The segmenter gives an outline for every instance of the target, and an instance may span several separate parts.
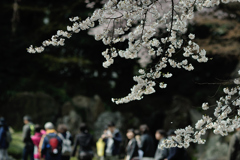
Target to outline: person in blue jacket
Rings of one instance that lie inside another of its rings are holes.
[[[41,157],[45,157],[45,160],[61,160],[62,150],[61,152],[62,146],[62,141],[60,137],[57,134],[56,129],[55,131],[54,126],[51,122],[47,122],[44,126],[44,127],[46,130],[46,135],[43,136],[41,140],[39,145],[41,149]],[[55,147],[52,146],[56,145],[55,146]]]
[[[8,134],[10,134],[9,129],[9,128],[6,123],[4,118],[2,116],[0,119],[0,159],[2,160],[6,160],[8,159],[8,155],[7,150],[9,146],[10,140],[11,142],[11,137],[9,136],[12,136]]]

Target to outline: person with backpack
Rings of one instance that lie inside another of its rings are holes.
[[[236,133],[232,135],[229,145],[228,154],[228,160],[239,160],[240,158],[240,128],[237,128],[236,131],[237,131]]]
[[[72,149],[73,139],[71,133],[67,130],[67,126],[64,124],[59,124],[58,127],[58,136],[61,138],[62,142],[62,153],[61,160],[70,160],[71,152],[72,154]]]
[[[31,136],[34,135],[35,132],[34,125],[32,122],[32,120],[30,116],[27,115],[23,117],[23,120],[24,124],[22,133],[23,137],[23,141],[25,145],[23,151],[23,160],[28,160],[28,157],[30,157],[30,160],[34,160],[33,151],[34,153],[34,145],[31,139]]]
[[[86,124],[84,123],[83,122],[80,126],[80,133],[76,135],[75,141],[74,144],[74,148],[72,154],[72,156],[74,156],[76,155],[77,147],[79,146],[78,156],[78,160],[92,160],[92,159],[94,156],[94,154],[92,150],[93,141],[93,137],[89,132]]]
[[[44,126],[45,130],[46,128],[46,133],[42,138],[39,145],[41,156],[41,157],[45,157],[45,160],[61,160],[62,150],[62,141],[60,137],[58,135],[55,129],[54,130],[54,126],[51,122],[47,122]]]
[[[4,118],[2,116],[0,119],[0,160],[7,160],[8,158],[8,154],[7,150],[11,141],[11,134],[9,130],[9,128],[6,123]]]

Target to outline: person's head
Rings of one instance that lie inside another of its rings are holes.
[[[25,115],[23,118],[24,125],[25,124],[27,124],[32,121],[31,117],[29,115]]]
[[[80,132],[85,133],[89,132],[88,131],[88,128],[86,124],[87,123],[81,123],[79,128],[80,130]]]
[[[0,126],[2,126],[6,125],[6,122],[4,117],[0,117]]]
[[[38,124],[37,123],[34,127],[35,133],[40,133],[41,129],[41,126]]]
[[[103,134],[106,134],[108,130],[108,126],[105,126],[103,132]]]
[[[134,130],[135,136],[140,135],[141,135],[140,130],[138,129],[136,129]]]
[[[158,129],[160,130],[157,130],[155,134],[155,138],[158,140],[160,140],[165,137],[166,137],[166,132],[164,130]]]
[[[135,136],[134,129],[128,129],[126,135],[128,139],[133,139]]]
[[[108,130],[113,133],[115,129],[115,123],[114,122],[110,122],[108,125]]]
[[[143,125],[140,125],[139,129],[141,134],[145,134],[149,132],[149,129],[147,125],[145,124],[141,124]]]
[[[47,124],[46,122],[44,126],[45,130],[49,130],[54,129],[54,127],[53,123],[49,122],[47,122]]]
[[[168,136],[176,136],[175,131],[174,129],[170,129],[167,133]]]
[[[66,125],[64,124],[59,124],[57,130],[59,133],[64,133],[68,130]]]

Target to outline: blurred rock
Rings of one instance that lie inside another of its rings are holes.
[[[98,95],[96,95],[92,98],[80,95],[79,95],[72,98],[71,102],[66,102],[62,107],[62,115],[64,116],[69,115],[69,113],[73,110],[75,110],[77,114],[79,114],[82,118],[83,121],[89,123],[89,124],[93,124],[96,120],[99,115],[104,111],[104,105],[101,99]]]
[[[94,124],[94,136],[96,141],[101,135],[102,135],[103,131],[107,126],[108,123],[110,122],[114,122],[116,127],[117,128],[121,131],[122,128],[124,124],[123,125],[124,119],[120,112],[114,112],[106,111],[108,112],[104,112],[101,114],[99,116]]]
[[[204,152],[198,152],[198,156],[197,154],[198,160],[227,160],[228,146],[229,145],[225,142],[224,141],[224,137],[217,135],[211,134],[207,141],[205,145],[201,145],[205,148]]]
[[[86,122],[90,129],[94,128],[93,127],[93,125],[97,118],[104,110],[104,105],[101,99],[98,95],[96,95],[92,98],[80,95],[76,95],[78,96],[73,97],[71,101],[70,102],[66,102],[62,107],[61,114],[62,112],[62,116],[59,118],[57,124],[62,123],[66,124],[73,135],[74,135],[79,132],[79,126],[81,122]]]
[[[73,134],[71,135],[76,135],[79,131],[79,126],[82,121],[82,118],[75,112],[77,111],[71,110],[68,115],[66,115],[61,118],[59,118],[57,124],[64,124],[68,126],[68,130]]]

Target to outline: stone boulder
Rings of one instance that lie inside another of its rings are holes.
[[[124,125],[124,119],[121,113],[119,112],[114,112],[106,111],[99,115],[99,116],[94,124],[94,137],[96,141],[101,135],[102,135],[103,131],[107,126],[108,123],[110,122],[114,122],[116,126],[120,131],[121,133],[122,128]]]
[[[71,133],[73,135],[77,135],[75,134],[79,133],[79,126],[82,121],[82,119],[79,114],[75,113],[77,112],[73,110],[71,110],[68,115],[65,115],[58,119],[57,125],[58,124],[63,124],[67,125],[68,129]]]

